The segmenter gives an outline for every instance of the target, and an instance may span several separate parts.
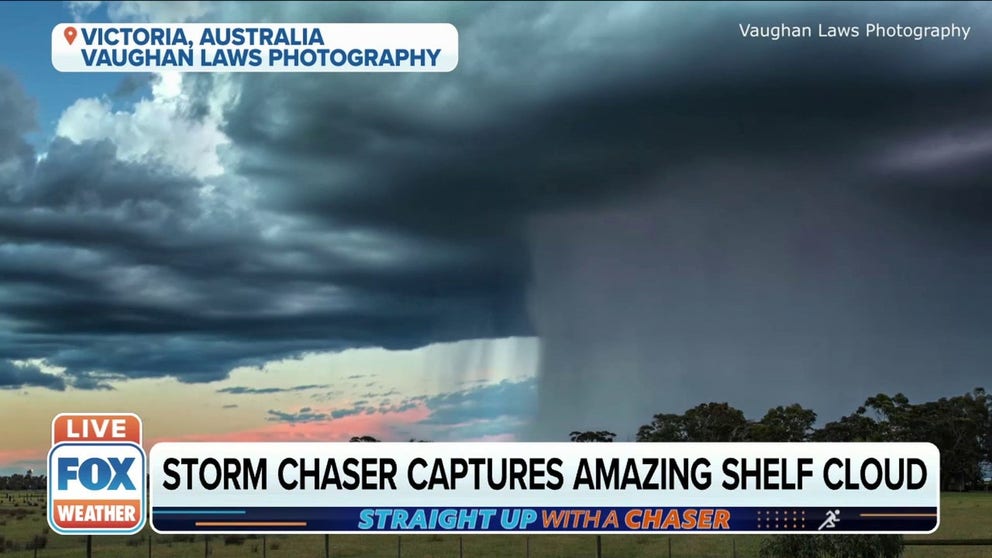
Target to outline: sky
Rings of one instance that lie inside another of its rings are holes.
[[[22,425],[0,437],[0,471],[39,467],[47,448],[51,416],[64,411],[133,411],[143,416],[147,440],[343,440],[366,433],[388,440],[564,440],[572,429],[612,429],[627,440],[657,412],[679,412],[704,401],[728,401],[755,419],[771,406],[800,402],[828,421],[850,412],[872,393],[902,391],[917,401],[957,394],[988,383],[992,301],[992,197],[988,183],[992,11],[980,4],[886,3],[346,3],[67,2],[3,4],[0,40],[0,418]],[[459,66],[451,74],[59,74],[50,66],[50,29],[68,21],[450,22],[459,29]],[[969,40],[775,40],[742,38],[740,24],[863,25],[971,25]]]

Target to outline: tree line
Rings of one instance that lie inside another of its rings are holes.
[[[34,475],[32,470],[28,470],[25,474],[17,473],[4,476],[0,474],[0,492],[4,491],[25,490],[42,490],[47,488],[47,480],[45,475]]]
[[[743,412],[725,403],[710,402],[698,405],[682,413],[659,413],[637,431],[636,439],[640,442],[853,442],[863,441],[931,442],[941,450],[941,490],[965,490],[975,488],[983,484],[982,468],[992,463],[992,397],[979,387],[968,394],[913,405],[902,393],[891,396],[880,394],[869,398],[852,413],[816,429],[817,413],[798,404],[771,408],[758,420],[748,420]],[[899,535],[846,535],[838,536],[777,534],[762,539],[759,551],[760,558],[899,558],[903,553],[903,537]],[[617,434],[607,430],[577,431],[569,433],[572,442],[613,442]],[[601,541],[597,535],[597,549]]]
[[[992,396],[979,387],[967,394],[920,403],[912,403],[901,392],[894,395],[880,394],[870,397],[852,413],[816,429],[817,414],[812,410],[796,404],[771,408],[759,420],[749,420],[742,411],[726,403],[711,402],[698,405],[682,413],[659,413],[637,431],[636,440],[641,442],[931,442],[939,448],[941,461],[941,490],[960,491],[975,489],[984,486],[983,472],[992,462]],[[601,431],[573,431],[569,437],[576,442],[610,442],[616,438],[615,432]]]
[[[901,392],[894,395],[880,394],[870,397],[852,413],[815,429],[816,413],[797,404],[772,408],[758,421],[747,420],[741,411],[725,403],[708,403],[696,406],[681,414],[659,414],[637,432],[637,441],[685,441],[714,442],[748,441],[767,442],[930,442],[939,448],[941,455],[941,489],[959,491],[977,488],[983,484],[983,470],[992,460],[992,397],[980,387],[967,394],[920,403],[912,403]]]

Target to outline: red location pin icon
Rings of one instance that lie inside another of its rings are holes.
[[[64,30],[64,34],[65,38],[71,46],[77,36],[77,31],[75,27],[69,26]]]

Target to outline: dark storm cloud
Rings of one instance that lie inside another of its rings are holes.
[[[437,341],[535,333],[526,298],[534,280],[535,224],[550,215],[635,203],[639,196],[681,188],[665,178],[692,167],[733,160],[788,169],[788,179],[768,181],[775,189],[832,188],[865,191],[930,244],[953,247],[944,262],[973,268],[957,275],[956,291],[982,297],[972,278],[985,267],[959,255],[968,246],[977,251],[988,234],[987,152],[973,149],[990,117],[992,62],[984,16],[973,6],[735,5],[667,5],[647,3],[339,4],[219,5],[217,21],[452,21],[460,30],[460,64],[454,74],[422,75],[298,74],[233,76],[239,94],[224,115],[235,157],[231,175],[208,183],[177,174],[150,161],[123,163],[112,144],[54,141],[39,164],[22,137],[33,124],[31,102],[9,77],[0,80],[0,320],[10,325],[0,337],[0,357],[45,359],[81,379],[93,371],[139,377],[171,375],[188,382],[223,379],[231,368],[309,352],[363,346],[410,348]],[[957,23],[976,26],[969,41],[744,41],[738,23],[859,24],[874,21]],[[204,115],[221,77],[200,74],[187,79],[191,115]],[[934,133],[965,137],[940,160],[914,167],[913,146],[933,141]],[[464,410],[454,401],[437,401],[439,416]],[[911,284],[923,291],[944,279],[932,274]],[[614,268],[636,274],[638,256],[632,255]],[[987,304],[975,304],[968,322],[988,318]],[[559,255],[583,252],[581,245],[553,243]],[[731,203],[724,218],[732,222],[738,211]],[[209,201],[216,190],[231,203]],[[14,173],[1,162],[17,159]],[[733,173],[716,179],[734,183]]]
[[[34,151],[24,138],[25,134],[34,130],[36,126],[35,117],[37,110],[37,103],[28,96],[14,76],[4,68],[0,67],[0,115],[4,116],[0,120],[0,194],[8,193],[25,179],[33,165]]]
[[[984,150],[992,147],[985,137],[964,137],[983,148],[983,152],[972,153],[968,145],[956,145],[952,142],[943,149],[931,141],[924,144],[925,152],[918,148],[899,154],[908,172],[891,171],[881,176],[876,186],[875,194],[884,202],[890,203],[921,227],[928,227],[937,238],[951,235],[963,241],[972,240],[978,248],[987,236],[992,223],[992,190],[988,178],[992,173],[992,164]]]
[[[36,209],[47,209],[85,216],[94,212],[106,212],[103,216],[138,227],[142,224],[180,218],[195,218],[198,208],[193,202],[203,185],[151,165],[124,164],[117,161],[116,154],[117,147],[108,141],[77,143],[58,138],[50,144],[45,160],[37,168],[30,188],[22,191],[13,206]]]
[[[78,372],[72,375],[72,387],[83,390],[110,391],[116,390],[110,382],[119,381],[127,379],[127,376],[117,373],[102,373],[86,371],[84,372]]]
[[[5,360],[0,360],[0,389],[15,389],[26,386],[43,387],[61,391],[67,387],[64,378],[42,372],[38,367],[30,365],[17,365]]]

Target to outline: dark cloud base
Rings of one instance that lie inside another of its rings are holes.
[[[38,367],[29,365],[18,366],[6,361],[0,361],[0,389],[17,389],[23,387],[42,387],[61,391],[66,389],[67,384],[64,378],[42,372]]]

